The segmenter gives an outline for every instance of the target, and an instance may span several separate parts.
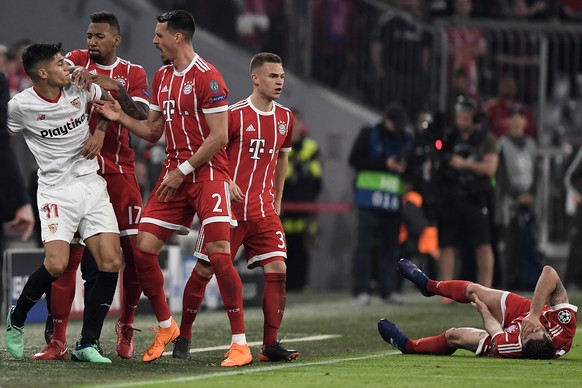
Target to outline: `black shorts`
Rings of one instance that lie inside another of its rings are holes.
[[[491,243],[490,217],[489,210],[485,198],[481,199],[476,199],[454,198],[444,202],[439,220],[439,243],[440,247],[446,247],[457,246],[462,241],[470,243],[474,247]]]

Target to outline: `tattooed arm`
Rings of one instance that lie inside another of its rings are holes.
[[[568,295],[555,269],[550,266],[545,266],[536,285],[532,299],[529,314],[523,321],[521,334],[524,338],[530,333],[534,331],[541,326],[540,319],[545,304],[552,306],[564,303],[569,303]]]
[[[122,110],[129,116],[139,120],[145,120],[148,116],[149,107],[145,104],[134,101],[124,86],[110,77],[103,75],[93,75],[93,82],[101,86],[104,90],[112,92],[114,96],[121,106]]]

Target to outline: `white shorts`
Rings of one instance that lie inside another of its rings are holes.
[[[77,230],[83,240],[100,233],[119,233],[116,217],[107,192],[105,180],[95,173],[77,178],[67,186],[55,188],[39,188],[37,195],[38,208],[41,224],[41,237],[44,243],[57,240],[71,242]]]

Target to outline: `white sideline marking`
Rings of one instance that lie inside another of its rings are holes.
[[[297,342],[302,342],[317,341],[336,338],[341,337],[341,335],[321,335],[317,336],[313,336],[291,339],[285,339],[284,343]],[[221,350],[228,350],[230,347],[230,345],[222,345],[220,346],[210,347],[191,349],[189,353],[194,353],[210,351]],[[256,341],[254,342],[249,342],[248,345],[251,346],[257,346],[262,345],[262,341]],[[162,354],[165,356],[172,355],[172,351],[167,351]]]
[[[402,353],[398,351],[393,351],[395,352],[375,354],[364,356],[339,359],[332,359],[324,361],[320,361],[305,363],[296,362],[264,367],[253,369],[246,369],[236,368],[236,370],[224,372],[213,373],[204,375],[188,376],[176,378],[125,383],[109,385],[98,385],[101,387],[118,388],[145,385],[153,385],[177,383],[181,383],[199,380],[205,380],[234,375],[243,375],[261,373],[267,371],[318,365],[327,365],[345,362],[356,361],[395,355],[401,355]]]

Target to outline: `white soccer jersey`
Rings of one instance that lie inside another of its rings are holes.
[[[23,135],[28,146],[34,156],[39,167],[38,174],[38,183],[40,187],[63,186],[80,176],[94,172],[99,168],[96,159],[89,160],[81,155],[82,147],[90,135],[87,117],[87,103],[101,97],[101,88],[92,83],[90,91],[81,90],[72,84],[62,90],[58,98],[53,101],[49,101],[40,96],[32,87],[28,88],[14,96],[8,103],[8,129],[13,133],[23,131]]]

